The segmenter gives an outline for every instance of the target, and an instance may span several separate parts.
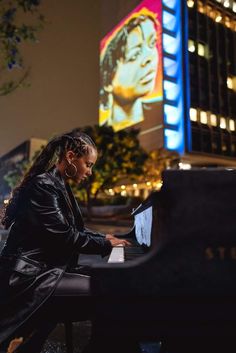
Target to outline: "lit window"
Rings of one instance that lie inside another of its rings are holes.
[[[133,185],[133,188],[135,188],[135,190],[138,186],[135,182]]]
[[[226,27],[230,28],[231,26],[231,22],[229,17],[227,16],[225,16],[225,23]]]
[[[223,144],[222,147],[222,151],[226,152],[227,151],[227,147],[226,144]]]
[[[215,21],[217,22],[221,22],[222,18],[222,14],[221,13],[217,11],[216,14]]]
[[[227,86],[228,88],[233,90],[236,91],[236,76],[231,76],[227,78]]]
[[[225,5],[223,6],[227,8],[231,5],[230,4],[229,0],[224,0],[223,5]]]
[[[217,118],[215,114],[211,114],[210,117],[210,121],[211,125],[216,127],[217,125]]]
[[[126,186],[125,185],[121,185],[121,189],[124,190],[126,189]]]
[[[187,6],[191,8],[194,7],[194,0],[187,0]]]
[[[207,15],[210,16],[211,16],[212,11],[212,7],[208,5],[207,6]]]
[[[235,121],[231,119],[229,121],[229,127],[230,131],[235,131]]]
[[[208,16],[214,20],[215,20],[216,16],[216,11],[210,7],[208,7]]]
[[[200,0],[198,3],[198,10],[200,13],[204,13],[205,11],[205,9],[203,4]]]
[[[191,52],[195,52],[195,44],[193,40],[189,39],[188,42],[188,50]]]
[[[122,190],[121,192],[121,196],[126,196],[127,194],[126,190]]]
[[[207,113],[205,111],[201,111],[200,114],[200,122],[203,124],[207,124]]]
[[[220,128],[225,129],[226,129],[226,119],[223,117],[221,117],[220,120]]]
[[[219,3],[221,3],[221,0],[215,0]]]
[[[233,12],[235,12],[236,14],[236,1],[234,1],[233,4],[232,8]]]
[[[233,89],[233,81],[232,77],[228,77],[227,80],[227,86],[229,89]]]
[[[199,43],[198,44],[198,55],[204,57],[205,55],[205,46],[203,44]]]
[[[190,120],[193,121],[197,121],[197,110],[193,108],[190,108]]]

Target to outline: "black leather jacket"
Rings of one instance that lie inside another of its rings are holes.
[[[111,244],[101,233],[97,233],[85,228],[82,216],[78,205],[68,185],[65,185],[64,181],[57,169],[53,167],[51,170],[34,178],[28,185],[20,201],[20,207],[14,223],[11,227],[6,244],[3,249],[0,258],[0,344],[14,335],[21,326],[26,323],[30,316],[42,306],[53,292],[58,281],[65,270],[70,272],[70,268],[77,264],[79,253],[101,254],[103,257],[111,252]]]

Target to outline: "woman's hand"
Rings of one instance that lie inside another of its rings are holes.
[[[106,239],[110,241],[112,246],[114,247],[115,246],[130,246],[131,244],[128,240],[124,239],[118,238],[111,234],[106,234]]]

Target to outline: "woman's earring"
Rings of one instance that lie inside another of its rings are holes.
[[[74,168],[74,172],[71,174],[70,175],[67,171],[67,169],[65,169],[65,173],[66,177],[71,178],[75,177],[77,173],[77,168],[75,164],[73,163],[69,163],[69,167],[70,166]]]

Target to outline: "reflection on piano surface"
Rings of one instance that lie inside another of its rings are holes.
[[[185,337],[181,342],[181,348],[183,353],[183,342],[193,339],[195,343],[191,347],[191,353],[196,346],[196,337],[210,340],[210,344],[217,349],[220,337],[234,335],[236,327],[236,257],[232,255],[236,246],[236,170],[203,169],[197,170],[168,170],[163,173],[163,185],[161,190],[150,195],[134,212],[134,227],[126,237],[133,238],[145,254],[130,261],[122,261],[97,264],[92,267],[91,283],[93,296],[95,301],[95,318],[93,322],[93,329],[97,337],[109,337],[110,343],[117,338],[121,341],[127,338],[140,341],[161,339]],[[217,337],[218,341],[216,345],[212,337]]]
[[[132,229],[129,233],[116,235],[116,236],[129,239],[131,246],[126,247],[120,246],[114,247],[112,251],[108,260],[109,263],[124,263],[122,262],[133,260],[148,252],[151,248],[152,244],[153,225],[153,216],[154,208],[156,203],[157,193],[154,192],[135,209],[133,210],[132,214],[134,218],[134,224]]]

